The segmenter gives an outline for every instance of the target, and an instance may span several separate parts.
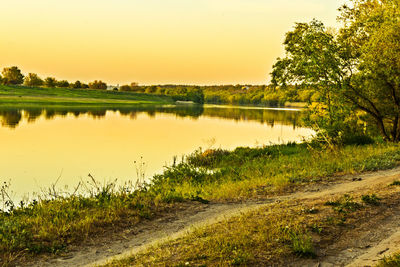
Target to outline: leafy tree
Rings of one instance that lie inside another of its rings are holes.
[[[326,29],[322,23],[315,20],[310,23],[297,23],[293,31],[287,33],[284,43],[286,54],[286,58],[279,58],[273,67],[272,76],[272,82],[283,87],[289,84],[297,84],[313,88],[319,92],[319,99],[320,105],[313,105],[311,109],[310,122],[316,124],[333,137],[339,137],[344,133],[353,133],[359,131],[365,131],[365,123],[373,123],[385,140],[400,141],[400,62],[400,13],[399,0],[353,0],[353,7],[343,6],[341,10],[341,19],[343,26],[338,33]]]
[[[187,92],[187,99],[194,102],[199,104],[203,104],[204,102],[204,94],[202,89],[196,88],[197,89],[193,89]]]
[[[82,84],[78,79],[76,82],[70,85],[72,88],[76,89],[83,88],[82,85]]]
[[[57,80],[55,78],[51,77],[47,77],[44,81],[44,85],[47,87],[51,88],[56,87],[57,84]]]
[[[103,82],[100,80],[96,80],[90,83],[89,84],[89,88],[94,89],[100,89],[104,90],[107,89],[107,84]]]
[[[8,84],[15,85],[22,84],[24,80],[24,76],[19,68],[15,66],[11,67],[8,67],[4,68],[2,72],[3,78],[3,83]]]
[[[70,86],[69,82],[65,80],[60,80],[62,81],[59,81],[55,84],[58,86],[56,87],[67,88]]]
[[[0,76],[0,84],[4,83],[3,82],[3,79],[1,75]]]
[[[37,74],[33,73],[29,73],[24,79],[24,85],[29,86],[39,86],[43,85],[44,81],[39,77],[38,76]]]

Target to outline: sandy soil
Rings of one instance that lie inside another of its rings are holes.
[[[211,224],[245,212],[251,210],[280,201],[292,199],[315,199],[348,193],[365,191],[380,185],[386,185],[400,178],[400,168],[370,173],[354,176],[346,176],[329,183],[311,185],[302,191],[283,196],[279,196],[257,202],[253,201],[241,203],[212,203],[208,204],[194,203],[186,203],[182,207],[151,221],[146,221],[137,226],[122,232],[110,233],[103,236],[94,237],[80,247],[73,248],[68,252],[62,255],[56,256],[39,257],[28,264],[34,266],[95,266],[103,264],[110,260],[128,256],[143,250],[157,243],[170,239],[175,239],[191,231],[196,227]],[[373,266],[376,261],[386,255],[400,250],[400,208],[394,210],[393,214],[386,215],[375,222],[370,222],[374,226],[365,227],[365,231],[357,234],[357,238],[348,239],[336,246],[327,249],[324,253],[325,255],[317,260],[312,260],[294,263],[294,266]]]

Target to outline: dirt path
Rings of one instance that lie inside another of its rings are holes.
[[[94,266],[103,264],[110,260],[128,256],[143,250],[150,246],[163,241],[177,238],[191,231],[196,227],[212,224],[247,211],[253,210],[276,202],[292,199],[313,199],[366,190],[384,184],[388,184],[400,178],[400,168],[389,170],[353,176],[346,176],[339,179],[335,182],[312,185],[305,190],[284,196],[275,197],[265,201],[255,202],[216,204],[196,204],[185,209],[153,221],[146,222],[134,229],[128,230],[123,233],[117,233],[111,238],[106,239],[96,238],[87,246],[73,250],[59,258],[47,258],[35,263],[34,266]],[[400,211],[394,215],[383,224],[382,231],[389,226],[393,231],[382,232],[376,229],[371,229],[371,237],[375,235],[375,242],[370,242],[362,249],[351,251],[338,251],[343,261],[339,263],[333,258],[326,257],[323,262],[308,262],[312,267],[315,263],[321,266],[343,266],[352,262],[354,266],[367,266],[387,253],[390,253],[400,248]],[[349,244],[354,248],[358,244]]]

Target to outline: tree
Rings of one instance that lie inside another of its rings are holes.
[[[71,87],[75,89],[83,88],[82,85],[82,84],[78,79],[75,83],[71,84]]]
[[[297,23],[293,31],[287,33],[284,43],[286,54],[285,58],[279,58],[273,67],[272,76],[272,81],[275,85],[284,86],[291,84],[298,84],[317,90],[320,94],[319,105],[314,104],[311,112],[310,121],[318,124],[330,135],[334,137],[340,136],[344,132],[352,133],[363,129],[358,122],[373,123],[385,140],[400,141],[400,62],[400,15],[399,0],[353,0],[353,7],[342,6],[340,18],[344,25],[338,33],[326,29],[322,23],[315,20],[310,23]]]
[[[107,84],[103,82],[100,80],[96,80],[90,83],[89,84],[89,88],[92,89],[100,89],[104,90],[107,89]]]
[[[38,75],[34,73],[30,73],[25,77],[24,81],[24,85],[29,86],[39,86],[43,85],[44,81],[39,77],[38,76]]]
[[[69,82],[65,80],[60,80],[62,81],[58,81],[56,84],[57,87],[66,88],[68,88],[70,86]]]
[[[3,78],[3,82],[4,84],[8,84],[15,85],[22,84],[24,80],[24,76],[19,68],[15,66],[11,67],[8,67],[4,68],[2,72]]]
[[[57,80],[55,78],[51,77],[47,77],[44,81],[44,85],[47,87],[51,88],[56,87],[57,84]]]

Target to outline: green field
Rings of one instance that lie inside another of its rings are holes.
[[[108,91],[104,90],[82,89],[56,88],[50,88],[15,86],[10,86],[0,85],[0,106],[5,107],[9,106],[16,107],[20,106],[27,107],[58,106],[83,106],[94,106],[109,107],[145,105],[161,105],[174,103],[173,102],[172,98],[165,96],[158,96],[141,93],[128,92]]]

